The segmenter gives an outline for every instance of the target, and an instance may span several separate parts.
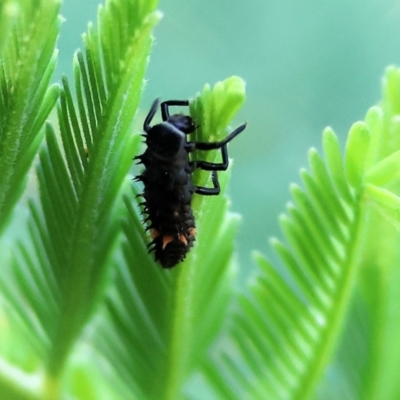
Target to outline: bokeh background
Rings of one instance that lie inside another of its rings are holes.
[[[380,101],[381,78],[387,64],[400,64],[400,0],[238,0],[161,0],[159,7],[165,16],[155,31],[155,41],[147,76],[148,81],[141,106],[145,112],[155,97],[184,99],[192,97],[207,83],[213,84],[232,75],[240,75],[247,83],[247,102],[235,120],[234,126],[247,120],[249,128],[230,145],[230,155],[235,161],[229,190],[232,200],[232,209],[242,214],[243,220],[237,241],[241,279],[255,267],[250,254],[256,248],[273,259],[267,237],[280,235],[278,217],[290,199],[288,187],[291,182],[300,182],[298,170],[307,166],[307,150],[312,146],[320,149],[322,128],[331,125],[340,138],[343,145],[350,125],[363,117],[368,108]],[[96,20],[98,0],[64,0],[62,13],[65,18],[59,43],[60,59],[55,79],[64,73],[71,77],[71,62],[74,51],[82,46],[81,33],[86,30],[87,22]]]

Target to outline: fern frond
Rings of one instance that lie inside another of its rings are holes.
[[[128,214],[124,225],[123,262],[118,263],[115,289],[107,300],[107,309],[102,325],[95,330],[100,333],[97,347],[112,363],[118,376],[121,392],[128,393],[125,398],[155,398],[172,399],[181,398],[185,382],[204,357],[208,347],[219,331],[232,291],[233,265],[231,261],[234,237],[238,223],[238,216],[228,213],[228,200],[222,196],[210,199],[195,199],[193,203],[198,233],[194,247],[189,253],[187,260],[171,270],[164,270],[147,254],[146,245],[147,239],[139,217],[135,197],[138,191],[132,188],[132,192],[125,197]],[[216,135],[226,135],[226,126],[244,100],[244,84],[239,78],[233,77],[217,84],[212,90],[208,85],[204,92],[191,103],[192,116],[198,125],[202,126],[202,141],[219,140]],[[220,181],[223,193],[229,176],[221,172]]]
[[[328,393],[335,393],[334,398],[356,398],[365,399],[398,398],[400,386],[393,377],[400,364],[397,340],[400,330],[400,315],[391,308],[398,285],[400,254],[399,245],[399,224],[400,196],[399,166],[400,131],[398,126],[400,70],[388,69],[383,105],[370,109],[364,122],[355,123],[350,130],[344,159],[341,155],[338,140],[331,129],[326,129],[323,135],[324,161],[314,149],[309,152],[311,173],[301,170],[304,189],[292,184],[291,190],[294,201],[280,220],[286,243],[273,238],[271,242],[283,264],[275,267],[258,253],[256,258],[260,271],[249,287],[249,294],[241,296],[240,307],[234,318],[230,334],[223,346],[217,347],[203,372],[210,389],[221,398],[238,398],[311,399],[329,363],[340,338],[352,300],[367,302],[368,306],[350,316],[364,319],[364,323],[353,324],[353,329],[366,329],[369,334],[357,347],[352,345],[353,356],[364,360],[366,364],[343,362],[331,385],[320,386],[320,390],[334,388],[329,392],[320,392],[320,398],[328,398]],[[337,388],[341,378],[349,387]],[[361,331],[352,335],[362,337],[366,334]],[[376,209],[385,216],[384,220],[377,215]],[[366,328],[365,320],[371,324]]]
[[[209,383],[216,393],[229,393],[234,398],[306,399],[310,398],[330,358],[341,329],[359,267],[361,241],[363,230],[364,207],[362,179],[366,151],[360,153],[360,148],[367,148],[368,130],[365,124],[357,123],[351,128],[346,153],[346,164],[342,160],[338,140],[331,129],[326,129],[322,138],[327,162],[325,162],[313,148],[309,154],[311,172],[301,171],[304,189],[296,185],[290,186],[294,203],[289,205],[287,214],[281,216],[280,223],[286,239],[286,244],[274,238],[271,242],[284,264],[276,268],[260,255],[255,256],[261,273],[249,287],[250,295],[241,297],[239,310],[235,316],[230,339],[230,346],[218,352],[213,361],[217,364],[205,368]]]
[[[13,304],[19,319],[33,338],[28,338],[39,350],[37,354],[46,373],[43,379],[43,391],[49,399],[57,397],[60,386],[60,378],[72,349],[102,295],[112,254],[120,232],[119,210],[122,203],[121,193],[123,181],[132,163],[138,140],[130,131],[140,97],[149,52],[152,41],[151,32],[161,15],[154,11],[157,1],[144,1],[108,0],[104,7],[99,7],[97,32],[89,23],[88,32],[84,37],[85,53],[77,52],[73,62],[76,102],[68,80],[63,78],[60,99],[57,109],[60,128],[61,143],[51,125],[47,125],[46,144],[40,152],[40,162],[37,168],[40,191],[40,204],[31,203],[30,239],[35,249],[29,248],[29,242],[21,243],[13,266],[15,272]],[[34,257],[29,259],[25,256],[33,251]],[[21,299],[27,304],[20,308]]]
[[[55,44],[59,30],[59,19],[58,14],[60,6],[60,0],[42,0],[37,2],[25,1],[6,1],[1,4],[1,16],[0,23],[5,24],[0,27],[1,36],[0,43],[0,141],[0,230],[4,229],[7,224],[9,215],[24,189],[27,173],[36,154],[42,139],[41,127],[55,104],[59,93],[58,85],[48,86],[56,63]]]
[[[398,68],[391,67],[387,69],[383,87],[383,99],[380,105],[369,110],[365,118],[370,134],[368,151],[361,150],[357,144],[354,149],[359,151],[359,160],[355,161],[356,171],[362,163],[363,196],[367,205],[366,221],[363,237],[364,244],[361,261],[362,266],[357,288],[354,294],[354,301],[337,355],[330,367],[331,371],[319,389],[322,398],[327,393],[331,393],[331,399],[356,398],[365,400],[396,399],[400,394],[400,385],[397,378],[397,372],[400,365],[400,353],[398,347],[398,338],[400,334],[400,313],[397,306],[399,294],[400,265],[399,200],[400,189],[399,170],[400,131],[399,127],[400,99],[400,72]],[[338,391],[338,381],[343,383]],[[328,378],[333,375],[335,379]]]
[[[398,122],[400,113],[400,70],[390,66],[386,72],[383,89],[383,99],[380,107],[374,108],[367,114],[366,121],[371,132],[371,145],[366,157],[368,169],[365,174],[365,196],[371,207],[367,229],[360,289],[361,301],[368,306],[364,319],[371,322],[366,328],[368,340],[361,353],[366,358],[365,367],[360,373],[359,378],[360,383],[359,397],[365,400],[376,400],[384,398],[397,398],[400,394],[400,384],[397,378],[397,372],[400,365],[400,353],[398,347],[398,338],[400,334],[400,311],[397,306],[399,296],[400,262],[400,234],[399,230],[400,192],[400,181],[398,177],[398,165],[396,161],[400,148],[400,127]]]

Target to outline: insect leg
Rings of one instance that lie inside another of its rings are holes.
[[[194,142],[195,146],[196,149],[201,150],[208,150],[217,149],[222,147],[243,131],[246,127],[246,122],[238,127],[233,131],[224,139],[222,141],[216,142]]]
[[[219,195],[220,191],[220,185],[218,180],[218,176],[216,171],[213,171],[211,177],[212,175],[212,180],[213,186],[212,188],[197,186],[195,192],[196,193],[202,195],[208,196],[213,195]]]
[[[169,100],[161,103],[160,107],[163,121],[167,121],[170,117],[169,110],[169,106],[187,106],[189,105],[189,101],[185,100]]]
[[[144,122],[143,129],[146,133],[147,132],[150,130],[150,123],[154,116],[157,110],[159,103],[159,98],[157,98],[153,103],[149,112]]]
[[[194,168],[198,168],[209,171],[222,171],[227,169],[229,164],[229,161],[227,147],[226,145],[225,145],[221,147],[222,163],[212,163],[205,161],[193,161],[191,162],[194,167]]]
[[[186,145],[186,151],[191,152],[197,149],[200,150],[209,150],[221,148],[222,163],[212,163],[205,161],[193,161],[195,168],[199,168],[204,170],[215,171],[226,170],[229,164],[229,160],[227,148],[227,143],[244,130],[247,124],[243,124],[237,128],[226,138],[222,141],[218,142],[188,142]]]

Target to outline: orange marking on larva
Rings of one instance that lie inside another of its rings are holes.
[[[159,236],[159,232],[155,229],[152,229],[151,232],[150,236],[154,239]]]
[[[163,237],[163,242],[162,249],[164,250],[167,245],[172,241],[174,240],[174,237],[172,236],[167,236]]]
[[[179,240],[185,244],[187,247],[188,241],[187,243],[187,239],[185,235],[180,235],[179,238]]]
[[[190,228],[188,231],[189,235],[194,236],[197,234],[196,229],[194,228]]]

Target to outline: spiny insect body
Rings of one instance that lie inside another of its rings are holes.
[[[144,183],[143,199],[144,212],[148,215],[145,221],[149,223],[147,229],[151,231],[152,241],[149,245],[149,251],[154,251],[155,259],[159,261],[163,268],[171,268],[183,261],[194,242],[196,233],[194,216],[191,207],[192,196],[196,193],[202,195],[218,195],[220,191],[217,172],[227,169],[229,162],[226,144],[246,128],[246,124],[241,125],[223,140],[219,142],[192,142],[187,140],[188,135],[194,132],[196,128],[195,122],[190,116],[181,114],[170,115],[169,106],[188,106],[189,102],[185,100],[171,100],[160,103],[158,98],[153,103],[143,125],[146,149],[142,155],[134,158],[144,165],[144,172],[135,178]],[[194,161],[189,159],[189,154],[196,150],[221,149],[222,163],[214,163],[198,160]],[[192,173],[196,168],[211,171],[213,187],[203,187],[194,185],[192,178]],[[152,126],[150,124],[160,105],[163,122]]]

